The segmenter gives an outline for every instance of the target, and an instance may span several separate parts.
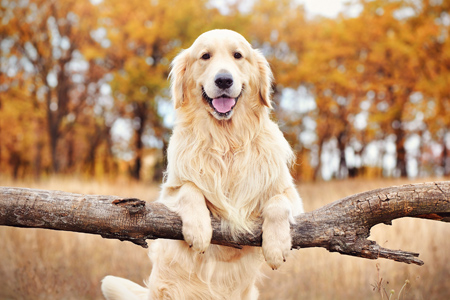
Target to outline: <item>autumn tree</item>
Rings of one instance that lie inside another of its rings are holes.
[[[299,179],[310,179],[310,151],[302,142],[300,137],[305,128],[303,120],[306,112],[295,109],[299,106],[298,99],[293,99],[293,102],[286,103],[284,95],[288,88],[295,90],[306,83],[298,73],[298,66],[302,64],[305,47],[311,33],[311,24],[307,21],[304,7],[294,1],[286,0],[281,1],[267,0],[260,0],[253,3],[252,9],[248,12],[242,12],[249,17],[245,23],[242,32],[254,47],[260,49],[268,60],[274,76],[273,92],[274,111],[273,116],[279,123],[287,139],[294,149],[297,159],[293,172],[295,177]]]
[[[358,1],[361,11],[353,16],[342,14],[333,19],[309,16],[302,5],[292,0],[257,0],[249,4],[243,1],[224,3],[218,8],[207,0],[131,1],[104,0],[94,4],[90,1],[31,0],[23,2],[1,1],[0,48],[1,53],[0,92],[0,163],[3,169],[18,177],[28,173],[79,172],[95,175],[117,169],[117,160],[111,128],[116,121],[126,121],[133,136],[124,150],[133,155],[129,170],[132,177],[141,178],[144,157],[150,147],[164,153],[170,130],[168,112],[172,112],[167,78],[171,61],[180,50],[189,46],[199,34],[214,28],[229,28],[240,32],[267,57],[274,73],[274,117],[278,122],[297,154],[294,175],[300,179],[322,178],[321,171],[328,170],[327,176],[340,178],[365,174],[371,165],[364,158],[374,144],[380,161],[384,160],[387,146],[394,148],[395,171],[384,175],[407,176],[409,162],[415,162],[440,174],[450,174],[449,87],[449,3],[445,1],[386,0]],[[421,143],[414,156],[407,152],[406,142],[419,136]],[[374,169],[382,170],[383,164],[378,162]],[[164,164],[158,163],[159,174]],[[332,157],[333,166],[326,159]]]
[[[261,14],[253,19],[256,24],[270,24],[272,31],[261,26],[261,44],[268,54],[274,70],[277,81],[276,89],[306,87],[315,99],[316,108],[309,113],[316,125],[315,131],[317,155],[315,173],[316,179],[321,168],[323,147],[327,144],[329,153],[336,149],[339,156],[339,166],[335,176],[342,178],[349,175],[345,151],[350,150],[361,160],[365,145],[370,142],[385,141],[394,136],[396,159],[395,168],[398,176],[406,176],[408,159],[405,143],[414,130],[412,125],[418,122],[415,114],[418,110],[412,97],[424,92],[423,87],[433,88],[436,83],[428,80],[429,76],[424,76],[420,61],[421,53],[427,65],[433,64],[435,69],[443,68],[444,55],[430,51],[424,55],[422,49],[429,49],[430,39],[442,42],[447,39],[441,35],[449,30],[444,25],[446,16],[444,4],[425,2],[421,5],[415,1],[359,1],[362,11],[355,17],[342,15],[335,19],[317,18],[306,20],[301,14],[301,8],[290,1],[266,1],[258,1],[255,7]],[[295,123],[291,123],[288,130],[302,127],[301,118],[307,119],[301,116]],[[292,111],[284,114],[283,120],[294,119],[296,113]],[[438,101],[439,112],[445,112],[445,101]],[[433,28],[440,28],[441,36],[433,38]],[[422,33],[424,39],[419,43],[415,33]],[[439,125],[441,136],[446,124]],[[282,18],[278,11],[288,11]],[[434,51],[443,47],[437,47],[436,41],[433,46]],[[447,86],[443,75],[442,86]],[[299,139],[292,139],[295,146]],[[430,12],[430,6],[434,12],[434,16]]]
[[[450,43],[449,39],[450,25],[450,3],[447,1],[438,2],[430,1],[423,1],[420,9],[415,10],[415,14],[411,17],[410,22],[415,34],[414,45],[417,50],[416,54],[419,66],[420,76],[416,90],[420,91],[416,110],[422,114],[426,125],[426,130],[424,130],[424,135],[429,132],[432,138],[440,144],[441,150],[440,161],[435,162],[433,158],[431,163],[440,167],[444,175],[450,175],[450,75]],[[424,157],[423,160],[429,160],[429,158]],[[421,139],[426,139],[425,135]]]
[[[95,85],[104,75],[103,71],[98,72],[94,70],[95,61],[85,61],[82,53],[83,47],[96,43],[91,37],[91,32],[96,26],[97,7],[89,1],[50,1],[35,0],[27,2],[7,1],[2,2],[3,12],[1,30],[2,35],[10,46],[4,59],[11,61],[17,61],[15,68],[21,75],[16,79],[17,84],[27,84],[28,92],[23,93],[23,97],[34,104],[34,112],[22,111],[21,114],[31,114],[36,123],[36,130],[40,131],[45,128],[47,139],[38,134],[39,140],[35,141],[39,154],[35,158],[42,157],[41,150],[44,144],[48,144],[49,157],[51,161],[50,170],[58,173],[62,168],[62,153],[68,152],[69,162],[65,161],[64,165],[70,164],[70,154],[78,138],[65,139],[79,120],[81,114],[87,113],[87,107],[95,105],[95,97],[89,101],[88,97],[98,90]],[[5,98],[11,105],[14,100],[14,89],[8,88]]]

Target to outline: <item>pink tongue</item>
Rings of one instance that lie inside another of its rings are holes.
[[[213,107],[220,113],[226,113],[230,111],[235,104],[236,102],[234,98],[214,98],[212,102]]]

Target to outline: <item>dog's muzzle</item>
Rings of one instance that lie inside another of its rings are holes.
[[[238,95],[238,97],[234,98],[224,93],[218,97],[213,98],[209,97],[203,88],[202,89],[202,95],[205,100],[214,110],[217,115],[221,118],[226,118],[230,116],[233,110],[236,105],[241,94]]]

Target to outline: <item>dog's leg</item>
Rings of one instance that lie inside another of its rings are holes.
[[[180,189],[177,201],[177,212],[180,216],[183,222],[182,231],[185,240],[192,249],[203,254],[210,244],[212,236],[212,230],[210,212],[207,208],[205,198],[201,191],[192,183],[185,183]]]
[[[262,250],[267,263],[275,270],[285,261],[291,247],[290,223],[294,222],[293,216],[303,212],[301,200],[293,186],[281,194],[276,195],[270,199],[263,207],[263,223]]]

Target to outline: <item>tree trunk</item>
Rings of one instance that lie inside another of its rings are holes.
[[[97,125],[95,125],[93,134],[89,137],[88,148],[87,155],[85,159],[85,163],[88,174],[92,176],[95,176],[96,170],[96,166],[97,150],[100,144],[101,144],[101,140],[103,136],[102,133],[102,129]]]
[[[405,217],[425,218],[439,221],[450,222],[450,181],[407,185],[374,190],[358,194],[336,201],[316,210],[299,215],[295,218],[296,224],[291,226],[292,248],[322,247],[330,251],[370,259],[385,258],[407,263],[424,264],[417,258],[419,254],[398,250],[391,250],[380,247],[376,242],[367,239],[373,226],[381,223],[390,224],[393,219]],[[163,204],[147,202],[133,198],[123,198],[115,196],[101,196],[74,194],[66,192],[0,187],[0,225],[34,228],[42,228],[98,234],[105,238],[127,240],[147,248],[146,239],[166,238],[182,240],[182,222],[177,214],[168,210]],[[229,232],[222,230],[220,220],[212,218],[213,235],[211,243],[239,248],[244,245],[261,246],[262,238],[261,224],[257,225],[252,234],[247,233],[234,240]],[[412,233],[411,238],[418,238]]]
[[[337,175],[339,179],[343,179],[349,176],[349,172],[345,155],[346,143],[346,134],[345,132],[341,132],[338,136],[337,140],[340,156],[338,173]]]
[[[56,99],[56,102],[53,102],[52,95],[52,89],[47,81],[46,85],[48,91],[47,92],[47,97],[46,106],[50,147],[52,166],[52,173],[59,173],[60,169],[58,153],[57,151],[58,143],[62,135],[61,125],[64,116],[66,116],[68,112],[69,92],[71,87],[70,78],[66,75],[65,66],[72,58],[72,54],[68,53],[65,57],[58,60],[59,69],[57,73],[57,77],[58,83],[54,90]]]
[[[399,122],[399,128],[395,130],[396,140],[396,154],[397,152],[396,168],[399,173],[400,177],[407,177],[407,164],[406,157],[405,140],[406,138],[404,129],[402,127],[400,119],[393,122]]]
[[[57,120],[56,115],[52,110],[52,91],[51,87],[47,84],[46,86],[47,90],[46,101],[47,126],[47,130],[49,138],[50,146],[49,144],[51,163],[51,169],[53,173],[58,173],[58,159],[56,155],[57,145],[59,137],[59,133]]]
[[[44,146],[44,142],[40,140],[36,143],[36,154],[35,156],[33,170],[34,180],[38,181],[40,178],[42,166],[42,151]]]
[[[314,168],[314,181],[316,181],[320,178],[322,178],[322,174],[321,170],[322,166],[322,152],[323,148],[324,140],[320,141],[319,140],[318,146],[317,157],[318,161],[316,166]]]
[[[135,103],[134,110],[135,118],[139,119],[139,125],[135,131],[135,151],[136,155],[134,165],[132,168],[131,173],[132,177],[137,180],[140,180],[140,177],[142,165],[142,157],[144,145],[142,140],[144,133],[148,113],[148,106],[144,101],[139,103]]]
[[[448,142],[447,143],[447,139],[450,139],[450,131],[449,133],[446,129],[443,135],[442,144],[443,149],[442,156],[442,160],[441,164],[443,169],[444,176],[449,176],[450,174],[450,153],[449,149],[447,145],[450,141]]]
[[[10,156],[9,163],[12,167],[12,175],[14,180],[16,180],[18,179],[19,169],[21,165],[22,160],[21,155],[18,151],[14,150],[10,152]]]

